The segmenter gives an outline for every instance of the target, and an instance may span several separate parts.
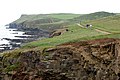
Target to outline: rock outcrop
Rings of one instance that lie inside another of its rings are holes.
[[[45,50],[35,49],[21,52],[17,52],[5,53],[4,55],[0,57],[0,80],[119,80],[120,78],[120,40],[114,39],[99,39],[101,40],[82,41],[81,42],[69,43],[59,45],[55,48],[43,49]]]
[[[52,32],[49,37],[51,38],[52,37],[61,35],[68,31],[69,30],[64,28],[62,29],[58,29]]]

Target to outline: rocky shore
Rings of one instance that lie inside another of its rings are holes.
[[[40,39],[49,37],[50,34],[51,33],[45,30],[34,28],[29,28],[22,26],[20,28],[20,24],[16,25],[18,24],[14,25],[16,24],[9,24],[9,26],[7,25],[8,26],[7,29],[12,33],[9,33],[14,35],[11,37],[6,37],[1,39],[0,41],[2,42],[4,42],[0,44],[0,52],[2,52],[8,50],[12,50],[16,48],[18,48],[22,45],[20,44],[26,43]],[[7,43],[4,43],[5,42],[3,41],[7,41]]]
[[[4,44],[6,43],[1,44],[0,47],[0,52],[2,52],[8,50],[12,50],[20,47],[22,45],[20,44],[27,43],[33,41],[42,39],[43,38],[47,38],[61,35],[62,34],[67,31],[69,30],[65,28],[66,29],[51,29],[53,30],[47,29],[48,30],[44,29],[34,28],[29,28],[23,25],[21,24],[23,23],[18,24],[14,23],[10,23],[8,27],[6,28],[10,30],[10,31],[14,31],[13,32],[12,34],[16,35],[12,38],[4,38],[0,40],[3,41],[8,41],[8,43]],[[17,32],[24,32],[20,35],[17,34],[20,34]]]

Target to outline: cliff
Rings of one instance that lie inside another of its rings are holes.
[[[40,14],[38,15],[21,15],[21,17],[15,21],[9,24],[9,28],[15,28],[19,30],[21,30],[27,33],[24,34],[28,34],[37,36],[37,38],[45,37],[49,37],[49,36],[51,33],[52,32],[57,29],[65,28],[63,27],[69,24],[69,22],[68,21],[61,19],[48,16],[50,15],[44,14]]]
[[[4,53],[0,58],[0,80],[116,80],[120,79],[120,40],[116,39],[98,39],[100,40],[80,41],[82,42],[67,43],[59,45],[53,48],[49,48],[43,49],[38,48],[29,50],[13,51],[14,52]]]
[[[35,29],[35,28],[44,30],[48,30],[48,31],[57,29],[61,28],[66,25],[70,23],[66,20],[68,19],[63,19],[69,17],[70,18],[78,16],[78,14],[37,14],[35,15],[21,15],[21,17],[13,22],[9,24],[10,28],[14,28],[23,29],[24,31],[24,28],[28,28]],[[63,17],[65,18],[60,18]]]

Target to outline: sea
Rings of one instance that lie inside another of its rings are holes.
[[[3,50],[8,49],[12,49],[11,39],[12,40],[16,40],[27,39],[25,38],[21,38],[21,36],[31,36],[29,35],[25,35],[25,32],[21,31],[19,31],[16,29],[10,29],[9,26],[0,26],[0,51]],[[19,44],[19,45],[22,43],[18,42],[20,43],[16,43],[14,44]],[[20,36],[20,37],[19,38],[19,36]]]

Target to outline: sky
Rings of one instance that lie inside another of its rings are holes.
[[[120,0],[1,0],[0,3],[0,25],[5,25],[12,22],[13,21],[17,19],[22,15],[20,14],[39,14],[56,13],[71,13],[84,14],[96,12],[101,11],[105,11],[109,12],[120,13]]]

